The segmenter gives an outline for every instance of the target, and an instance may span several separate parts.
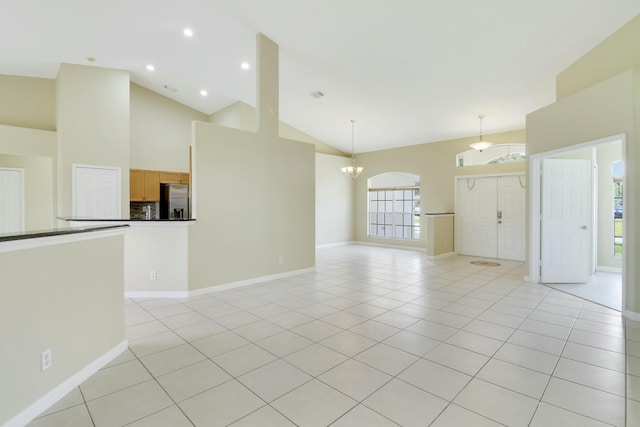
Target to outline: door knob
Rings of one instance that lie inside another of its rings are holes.
[[[588,226],[584,225],[580,227],[580,229],[585,230],[588,228],[586,227]]]

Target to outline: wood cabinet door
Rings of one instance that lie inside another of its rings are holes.
[[[145,201],[145,178],[143,170],[136,170],[132,169],[130,172],[130,201]]]
[[[190,184],[190,174],[188,173],[180,173],[180,184]]]
[[[144,171],[144,178],[145,196],[146,196],[144,201],[155,202],[160,201],[160,186],[159,171],[148,171]]]
[[[172,172],[160,171],[159,174],[160,183],[175,183],[179,184],[180,182],[180,173],[178,172]]]

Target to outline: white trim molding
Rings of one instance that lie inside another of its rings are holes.
[[[623,310],[623,316],[627,319],[636,321],[640,321],[640,313],[632,311],[627,310]]]
[[[20,427],[26,425],[47,409],[85,381],[113,360],[128,348],[128,341],[124,340],[111,349],[60,384],[7,422],[3,427]]]
[[[288,272],[269,275],[218,285],[208,287],[189,291],[143,291],[139,292],[135,291],[124,293],[125,298],[187,298],[242,287],[266,282],[278,279],[315,271],[315,267],[305,269],[293,270]]]

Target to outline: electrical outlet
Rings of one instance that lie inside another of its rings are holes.
[[[41,369],[42,371],[46,370],[51,367],[52,363],[52,354],[51,349],[47,349],[41,353]]]
[[[157,275],[155,270],[151,270],[150,273],[150,278],[151,280],[155,280],[157,279]]]
[[[278,261],[279,264],[282,265],[284,264],[284,256],[279,256]]]

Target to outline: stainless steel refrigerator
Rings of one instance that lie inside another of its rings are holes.
[[[160,219],[186,219],[190,218],[189,185],[185,184],[161,184],[160,189]]]

